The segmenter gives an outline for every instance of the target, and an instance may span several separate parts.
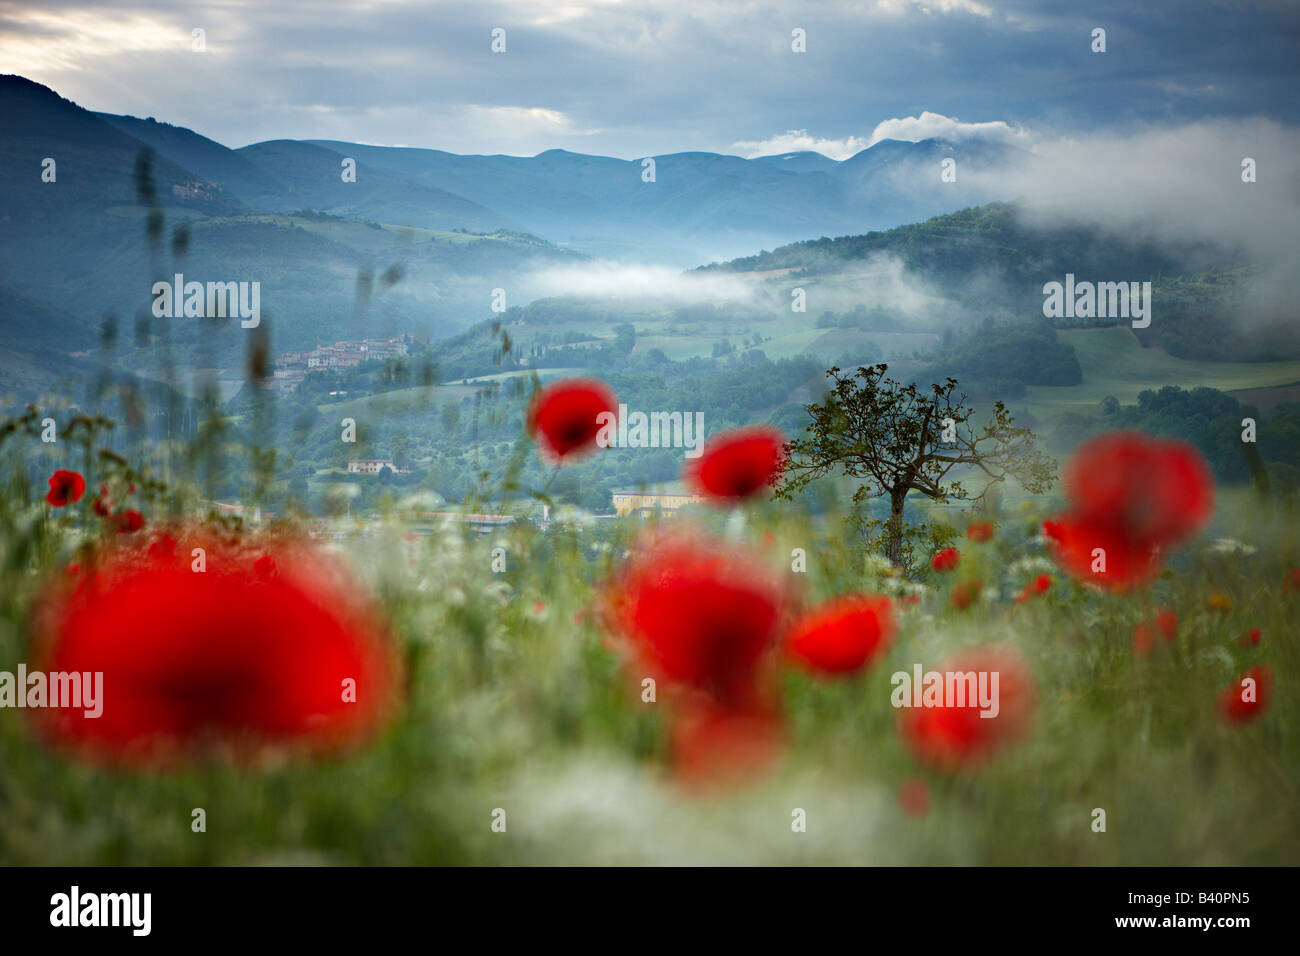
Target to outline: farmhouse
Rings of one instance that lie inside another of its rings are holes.
[[[677,483],[664,485],[648,486],[637,489],[612,491],[613,506],[618,515],[640,514],[646,516],[654,512],[673,513],[685,506],[703,503],[705,498],[686,490]]]
[[[348,461],[347,470],[349,474],[378,474],[387,469],[395,473],[399,472],[393,461],[388,459],[356,459]]]

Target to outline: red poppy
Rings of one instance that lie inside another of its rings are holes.
[[[1169,608],[1162,607],[1157,610],[1155,617],[1156,628],[1167,642],[1171,642],[1176,639],[1178,627],[1178,617],[1175,611]]]
[[[1141,541],[1173,543],[1195,534],[1208,522],[1214,507],[1214,483],[1207,463],[1195,447],[1183,441],[1158,439],[1138,432],[1116,431],[1093,438],[1080,446],[1065,467],[1062,484],[1073,506],[1071,511],[1081,522],[1122,528],[1128,536]]]
[[[123,534],[129,534],[140,530],[145,523],[143,515],[138,510],[128,509],[111,515],[112,525],[117,532]]]
[[[918,817],[923,816],[928,812],[930,802],[928,789],[924,781],[917,779],[912,779],[904,782],[900,787],[899,794],[900,806],[905,814]]]
[[[1288,593],[1300,591],[1300,568],[1293,568],[1284,576],[1283,585],[1285,593]]]
[[[945,573],[953,570],[958,566],[960,559],[960,554],[958,550],[950,547],[937,552],[932,559],[932,567],[936,572]]]
[[[717,502],[736,502],[753,496],[776,483],[785,463],[784,436],[776,427],[762,425],[728,431],[714,437],[706,444],[700,457],[687,463],[684,478],[696,493]]]
[[[1044,532],[1053,540],[1056,559],[1069,574],[1110,589],[1123,590],[1145,583],[1160,570],[1160,550],[1194,534],[1207,524],[1214,506],[1214,485],[1207,463],[1189,443],[1152,438],[1135,432],[1120,431],[1100,436],[1082,444],[1067,464],[1062,481],[1070,503],[1069,513],[1059,521],[1044,523]]]
[[[1055,559],[1062,569],[1072,576],[1114,591],[1124,591],[1146,582],[1160,570],[1159,552],[1157,544],[1130,539],[1121,529],[1109,525],[1089,524],[1068,519],[1056,522],[1043,522],[1044,534],[1053,541]]]
[[[388,705],[394,685],[392,659],[370,609],[354,596],[356,588],[329,559],[308,546],[284,542],[275,546],[279,572],[269,580],[252,572],[256,554],[196,533],[186,537],[207,550],[206,571],[200,573],[141,544],[120,543],[109,546],[82,576],[52,584],[39,602],[34,621],[37,656],[43,671],[103,673],[102,714],[90,718],[77,708],[49,708],[31,712],[44,736],[55,744],[114,762],[168,766],[218,745],[244,756],[266,745],[300,744],[309,749],[338,745],[371,728]]]
[[[149,546],[148,552],[150,559],[159,562],[167,562],[175,559],[179,542],[168,533],[164,532],[153,539]]]
[[[64,507],[81,499],[85,493],[86,485],[84,477],[75,471],[61,469],[55,471],[48,480],[49,490],[44,499],[53,507]]]
[[[1007,648],[971,648],[959,653],[938,670],[941,674],[974,675],[988,674],[986,687],[992,697],[992,675],[997,674],[997,716],[983,717],[978,694],[973,702],[968,694],[960,706],[945,695],[939,706],[912,706],[899,709],[899,730],[904,742],[922,762],[948,770],[970,769],[982,763],[1027,732],[1034,708],[1034,686],[1032,676],[1017,654]]]
[[[973,542],[980,543],[986,542],[992,539],[994,533],[994,529],[991,523],[983,521],[978,521],[970,524],[966,532],[966,537]]]
[[[721,549],[717,543],[688,531],[674,533],[657,540],[651,539],[626,563],[609,592],[606,609],[607,623],[629,641],[644,665],[665,682],[704,692],[720,703],[738,703],[754,699],[760,665],[775,645],[785,609],[785,590],[779,578],[746,559]]]
[[[1153,644],[1152,629],[1149,623],[1142,622],[1134,627],[1133,636],[1133,652],[1135,657],[1144,658],[1149,654]]]
[[[617,415],[617,400],[613,392],[601,381],[594,379],[567,379],[546,385],[533,394],[527,414],[527,430],[547,456],[558,462],[593,451],[604,423],[598,420],[604,412],[612,418]]]
[[[773,707],[760,701],[738,707],[720,706],[706,699],[691,704],[674,719],[670,744],[674,768],[679,782],[692,789],[706,789],[738,785],[758,776],[770,767],[781,751],[784,734],[780,716]]]
[[[1016,603],[1025,603],[1030,597],[1044,594],[1050,589],[1052,582],[1052,577],[1047,574],[1039,574],[1033,581],[1026,585],[1018,595],[1016,599]]]
[[[99,518],[108,518],[111,513],[111,501],[102,495],[97,497],[92,504],[92,510]]]
[[[824,675],[843,675],[858,671],[868,666],[888,649],[894,628],[892,605],[888,598],[870,595],[850,595],[832,600],[809,614],[795,626],[787,640],[788,649],[808,671]]]
[[[953,589],[950,596],[951,602],[956,609],[964,611],[977,600],[982,592],[982,582],[977,580],[959,582]]]
[[[1240,639],[1240,646],[1244,647],[1257,646],[1260,642],[1262,631],[1258,627],[1250,631]]]
[[[1221,695],[1219,701],[1220,711],[1224,718],[1233,723],[1245,723],[1257,718],[1266,710],[1270,702],[1273,679],[1272,670],[1265,666],[1257,666],[1240,675]]]
[[[1178,627],[1178,616],[1172,609],[1163,607],[1158,609],[1152,621],[1138,624],[1134,629],[1134,654],[1139,657],[1145,657],[1149,652],[1153,643],[1153,637],[1157,632],[1167,643],[1176,640]]]

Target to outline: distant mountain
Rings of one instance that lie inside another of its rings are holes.
[[[344,182],[341,175],[344,156],[313,144],[286,140],[270,141],[234,151],[187,129],[149,119],[100,113],[94,114],[115,128],[152,147],[160,155],[222,187],[225,192],[252,208],[283,213],[309,208],[345,217],[442,230],[465,228],[480,232],[518,228],[516,223],[484,207],[436,187],[420,185],[376,170],[367,170],[353,182]]]
[[[197,282],[258,281],[272,349],[307,347],[320,335],[328,341],[383,331],[441,337],[489,314],[491,290],[510,276],[550,262],[581,258],[513,228],[512,221],[451,193],[366,169],[355,184],[340,179],[341,156],[309,143],[278,142],[236,151],[182,128],[146,119],[92,113],[23,77],[0,76],[0,111],[5,131],[0,156],[0,332],[5,349],[84,351],[111,342],[114,361],[129,369],[155,362],[240,364],[251,338],[229,320],[216,333],[197,322],[153,317],[153,283],[180,273]],[[30,380],[13,374],[15,362],[0,362],[0,388]],[[103,338],[105,320],[118,334]]]
[[[426,186],[442,188],[508,215],[529,230],[552,241],[603,257],[686,266],[779,245],[812,235],[844,235],[892,227],[1001,197],[981,194],[960,175],[955,183],[940,182],[941,159],[955,157],[966,174],[1002,163],[1016,150],[991,142],[973,141],[959,145],[935,140],[914,143],[884,140],[839,163],[811,151],[752,159],[700,152],[655,156],[654,182],[643,181],[644,163],[551,150],[532,157],[464,156],[428,149],[366,146],[335,141],[312,141],[370,167]]]
[[[203,323],[152,316],[152,284],[181,273],[192,282],[258,281],[272,351],[384,330],[442,338],[490,316],[493,289],[508,289],[511,306],[530,299],[533,277],[554,264],[594,254],[641,264],[689,266],[819,235],[860,234],[968,206],[976,198],[964,183],[940,183],[940,159],[956,156],[963,171],[1004,161],[1009,150],[997,144],[883,141],[841,162],[810,152],[747,159],[699,151],[655,156],[653,178],[641,162],[551,150],[532,157],[462,156],[436,150],[369,146],[341,142],[276,140],[231,149],[191,130],[146,118],[90,112],[22,76],[0,76],[0,108],[6,136],[0,150],[0,226],[0,325],[9,348],[81,351],[112,344],[113,361],[130,370],[154,363],[237,368],[251,341],[233,321],[205,331]],[[340,176],[346,159],[356,162],[355,183]]]

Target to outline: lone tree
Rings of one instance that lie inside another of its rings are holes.
[[[827,371],[835,383],[823,402],[804,406],[813,418],[805,437],[788,443],[788,463],[775,495],[788,500],[812,481],[840,470],[847,477],[866,479],[853,494],[855,504],[888,495],[891,507],[889,520],[883,524],[887,558],[897,566],[904,560],[904,507],[907,494],[915,490],[937,502],[983,499],[991,486],[1013,476],[1030,493],[1044,492],[1055,476],[1055,462],[1036,451],[1031,430],[1017,426],[1002,402],[995,403],[992,419],[979,426],[971,423],[973,411],[965,406],[966,396],[953,397],[959,383],[952,378],[924,390],[886,378],[887,365],[879,364],[844,376],[838,367]],[[958,479],[947,476],[958,467],[980,471],[988,480],[978,496],[967,491]]]

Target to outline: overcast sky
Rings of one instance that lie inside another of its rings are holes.
[[[145,116],[185,126],[232,147],[275,138],[317,138],[440,148],[455,152],[530,155],[553,147],[628,158],[693,149],[753,155],[811,148],[840,159],[885,136],[909,139],[979,132],[1024,140],[1169,125],[1204,119],[1267,117],[1290,126],[1299,122],[1300,4],[1292,0],[1120,0],[1090,3],[1079,0],[863,0],[787,3],[704,0],[371,0],[240,2],[0,0],[0,72],[22,74],[91,109]],[[1092,30],[1105,28],[1107,53],[1091,53]],[[492,30],[505,29],[506,53],[492,53]],[[806,53],[791,51],[795,28],[806,31]],[[205,31],[206,52],[191,51],[193,29]]]

